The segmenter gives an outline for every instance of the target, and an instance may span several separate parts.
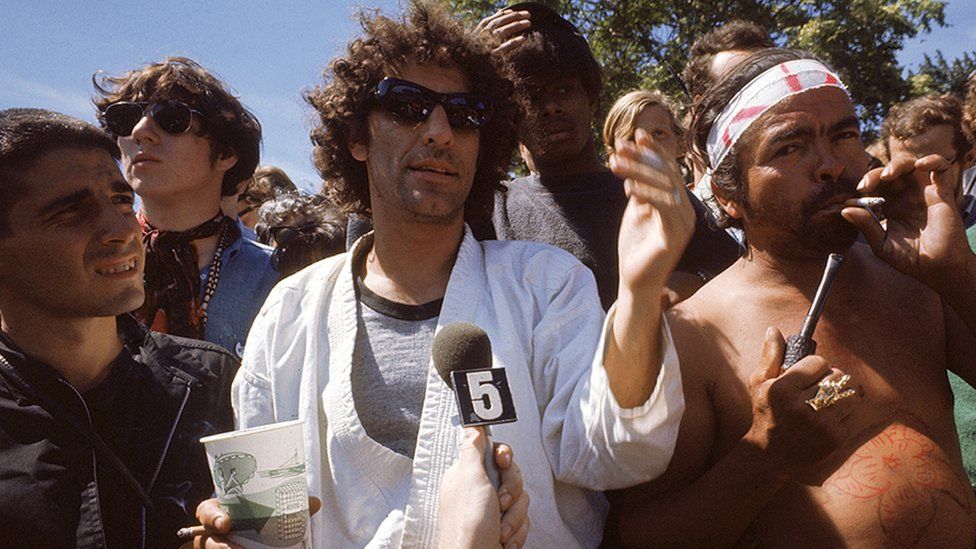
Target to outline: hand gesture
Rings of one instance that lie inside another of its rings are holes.
[[[751,376],[750,389],[753,405],[753,423],[745,438],[753,443],[763,452],[774,469],[790,479],[800,476],[835,451],[850,436],[845,422],[854,409],[860,393],[849,393],[853,398],[842,398],[816,411],[807,401],[813,400],[820,390],[819,383],[823,379],[837,381],[844,375],[832,367],[821,357],[814,355],[803,358],[784,373],[782,369],[785,343],[781,333],[775,328],[768,327],[759,366]]]
[[[483,33],[490,37],[493,42],[499,44],[493,48],[492,52],[496,54],[504,54],[521,44],[525,39],[523,32],[529,29],[531,25],[529,11],[514,11],[507,9],[503,9],[479,22],[474,31]]]
[[[464,428],[464,438],[460,444],[458,460],[448,469],[443,478],[440,491],[440,521],[438,535],[439,547],[473,549],[506,547],[510,548],[522,547],[525,543],[529,527],[528,511],[529,497],[523,488],[520,470],[513,460],[511,448],[502,444],[496,444],[494,450],[495,461],[501,472],[501,485],[496,493],[487,476],[484,466],[485,437],[482,429],[478,427]]]
[[[635,143],[621,142],[611,160],[611,168],[616,175],[625,180],[625,189],[629,199],[623,216],[618,243],[620,284],[633,290],[663,286],[668,276],[677,264],[694,231],[695,213],[687,196],[677,161],[654,149],[654,142],[641,128],[635,132]]]
[[[898,270],[938,290],[945,284],[944,278],[964,268],[972,253],[967,241],[960,213],[955,202],[956,182],[951,180],[947,171],[950,167],[949,163],[940,155],[930,155],[920,159],[901,159],[893,161],[887,168],[868,171],[857,188],[862,194],[885,197],[884,213],[887,219],[886,231],[867,210],[850,207],[844,209],[840,214],[862,232],[876,255]]]

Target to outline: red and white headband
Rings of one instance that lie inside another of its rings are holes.
[[[823,87],[837,87],[847,92],[846,88],[837,76],[820,62],[812,59],[803,59],[785,62],[770,68],[752,80],[735,95],[715,121],[708,136],[706,147],[711,168],[709,173],[718,166],[740,138],[756,119],[780,102],[794,95],[810,90]]]

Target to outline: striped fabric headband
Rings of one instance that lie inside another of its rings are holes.
[[[821,63],[811,59],[805,59],[785,62],[767,70],[751,81],[736,94],[717,118],[710,131],[706,145],[710,166],[708,174],[722,162],[728,153],[753,122],[769,109],[785,99],[802,92],[823,87],[837,87],[847,92],[846,88],[837,76]]]

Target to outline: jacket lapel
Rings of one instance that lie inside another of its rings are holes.
[[[436,541],[439,504],[439,489],[444,472],[456,460],[458,440],[461,434],[454,392],[443,382],[431,360],[428,365],[426,392],[413,464],[413,475],[409,501],[407,507],[401,547],[433,547]],[[437,330],[452,322],[476,319],[486,283],[483,251],[480,244],[475,240],[469,228],[465,225],[465,234],[448,284],[438,322]]]

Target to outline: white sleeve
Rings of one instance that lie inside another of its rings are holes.
[[[591,274],[587,271],[581,280],[571,281],[553,300],[534,336],[534,360],[543,362],[550,398],[543,412],[543,440],[555,475],[560,481],[592,490],[619,489],[652,480],[665,471],[674,452],[684,401],[680,370],[667,323],[662,316],[661,335],[663,363],[652,394],[643,405],[633,408],[621,408],[612,393],[604,366],[605,342],[611,333],[614,307],[604,321]]]
[[[268,424],[275,422],[275,413],[272,383],[270,373],[272,366],[272,349],[281,300],[273,292],[254,320],[247,338],[241,365],[232,384],[231,397],[235,420],[235,428],[242,429]]]

